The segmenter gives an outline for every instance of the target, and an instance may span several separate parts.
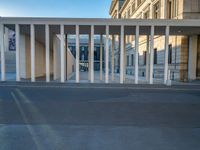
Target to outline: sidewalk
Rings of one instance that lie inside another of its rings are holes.
[[[172,86],[186,86],[190,85],[195,86],[200,86],[200,80],[194,80],[196,81],[184,82],[172,81]],[[104,84],[105,82],[105,74],[103,71],[102,80],[100,80],[100,72],[96,71],[94,73],[94,84],[100,84],[98,83]],[[89,84],[90,84],[90,81],[88,79],[88,72],[80,72],[80,83]],[[114,76],[114,80],[112,80],[112,77],[110,73],[109,75],[109,84],[117,84],[121,85],[120,82],[120,74],[115,74]],[[4,83],[5,84],[13,83],[17,83],[15,80],[15,74],[8,74],[7,72],[6,81],[7,82],[1,82],[0,80],[0,84]],[[124,85],[135,85],[134,80],[134,76],[130,75],[126,75],[125,78]],[[139,81],[137,86],[140,85],[149,85],[149,82],[145,80],[147,79],[144,77],[139,77]],[[154,79],[153,85],[161,85],[166,86],[162,83],[164,82],[163,79]],[[46,77],[40,77],[42,78],[37,78],[36,83],[40,83],[44,84],[46,83],[45,78]],[[64,83],[70,84],[68,83],[76,83],[75,78],[75,73],[69,80]],[[53,80],[53,77],[51,77],[51,82],[46,84],[53,84],[59,85],[60,81],[59,79],[57,80]],[[22,80],[21,83],[23,83],[30,84],[30,80]],[[0,76],[1,78],[1,73]]]

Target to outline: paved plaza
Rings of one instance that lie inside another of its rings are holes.
[[[129,85],[111,84],[107,85],[103,84],[64,84],[52,83],[48,84],[44,83],[17,83],[13,82],[9,83],[0,83],[0,149],[3,150],[37,150],[117,150],[200,150],[200,86],[197,84],[186,86],[180,85],[169,87],[161,85]]]

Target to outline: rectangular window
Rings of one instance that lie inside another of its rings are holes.
[[[168,19],[172,19],[172,1],[170,0],[168,2]]]
[[[81,51],[84,51],[85,50],[84,47],[81,47]]]
[[[9,51],[16,51],[16,38],[15,33],[14,33],[9,30],[9,38],[8,36],[9,40]]]
[[[133,2],[132,5],[132,15],[134,13],[135,9],[135,2]]]
[[[160,17],[160,2],[158,2],[153,6],[154,10],[154,19],[159,19]]]
[[[145,66],[146,64],[147,52],[145,50],[143,53],[143,58],[144,60],[143,61]]]
[[[148,19],[150,16],[150,11],[146,11],[143,16],[144,19]]]
[[[157,48],[155,48],[154,51],[154,64],[157,64]]]
[[[177,6],[177,0],[168,0],[168,19],[172,19],[177,16],[178,12],[178,6],[177,8],[178,4]]]
[[[132,53],[131,58],[131,66],[135,65],[134,64],[134,55]]]
[[[129,66],[129,55],[127,55],[127,64],[125,65]]]
[[[171,44],[167,47],[169,47],[168,54],[168,64],[172,64],[172,45]]]

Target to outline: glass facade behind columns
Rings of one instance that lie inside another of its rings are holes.
[[[79,47],[80,53],[79,57],[80,63],[82,63],[86,65],[88,62],[88,58],[89,54],[88,49],[88,39],[85,37],[80,39],[80,49]],[[94,43],[94,69],[95,71],[99,71],[100,69],[100,39],[96,39]],[[68,40],[68,47],[75,58],[76,54],[76,45],[75,40],[69,39]],[[104,69],[104,48],[103,46],[102,53],[103,67]]]
[[[100,69],[99,64],[100,66],[100,47],[99,45],[95,45],[94,50],[94,69],[95,71],[99,71]],[[79,58],[80,62],[84,62],[88,63],[88,46],[81,45],[80,48],[80,56]],[[76,56],[76,48],[74,44],[69,44],[69,46],[68,46],[70,50],[74,57]],[[103,50],[103,56],[104,56],[104,48]],[[103,61],[104,61],[104,57],[103,57]]]

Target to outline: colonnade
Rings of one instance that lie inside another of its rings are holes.
[[[149,74],[147,75],[147,79],[149,82],[149,84],[153,84],[154,56],[154,44],[155,26],[152,25],[150,29],[150,34],[147,42],[148,44],[150,39],[149,59],[147,59],[147,72],[149,68]],[[65,64],[66,60],[65,55],[66,55],[65,46],[65,24],[60,24],[60,35],[61,39],[60,44],[61,56],[60,61],[61,59],[61,83],[65,82],[66,78],[65,71]],[[124,73],[125,69],[124,60],[125,50],[124,52],[125,44],[125,26],[120,24],[120,83],[123,84],[124,82]],[[35,82],[35,41],[35,24],[30,24],[30,30],[31,64],[31,82]],[[46,82],[50,82],[50,32],[49,28],[50,24],[45,24],[45,40],[46,62]],[[139,68],[138,58],[139,52],[139,43],[140,29],[140,25],[135,25],[135,50],[134,54],[135,58],[135,62],[134,66],[135,72],[135,76],[134,80],[135,84],[138,84],[139,78]],[[89,44],[91,49],[90,50],[89,60],[90,60],[89,66],[90,70],[90,82],[94,84],[94,41],[95,25],[90,25],[90,37],[91,39]],[[105,83],[109,83],[110,79],[109,78],[109,40],[110,34],[109,25],[105,25],[105,79]],[[20,81],[20,40],[20,25],[15,23],[16,41],[16,81]],[[76,83],[80,83],[79,58],[80,54],[79,50],[80,44],[80,28],[81,24],[77,24],[73,26],[75,26],[76,43],[76,71],[75,69],[76,74],[75,79]],[[1,81],[6,81],[5,68],[4,40],[4,24],[0,24],[0,34],[1,56]],[[164,73],[164,82],[166,85],[168,74],[168,53],[169,37],[169,33],[170,27],[166,25],[165,30],[165,50]],[[103,37],[101,34],[100,43],[100,79],[102,79],[102,71],[103,73],[102,64],[102,49]],[[114,48],[112,49],[112,69],[111,74],[112,80],[114,77]],[[115,41],[113,41],[112,46],[114,47]]]

